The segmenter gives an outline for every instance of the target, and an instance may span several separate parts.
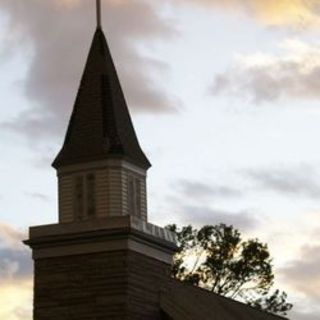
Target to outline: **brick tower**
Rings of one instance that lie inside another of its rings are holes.
[[[159,301],[160,291],[168,284],[172,256],[176,249],[174,237],[169,231],[149,223],[147,211],[146,174],[151,165],[141,148],[137,139],[125,99],[101,24],[100,11],[100,1],[97,0],[97,12],[98,22],[76,99],[63,146],[53,163],[53,167],[57,170],[59,196],[59,223],[51,225],[31,227],[29,237],[25,243],[32,248],[35,269],[34,278],[34,320],[91,320],[161,319]]]

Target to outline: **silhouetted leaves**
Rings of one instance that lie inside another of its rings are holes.
[[[214,226],[210,225],[202,227],[199,231],[191,226],[187,226],[179,228],[175,225],[167,226],[170,230],[176,233],[179,249],[178,253],[176,254],[172,272],[173,277],[230,298],[242,301],[258,309],[278,314],[285,315],[292,308],[291,304],[287,303],[287,294],[278,290],[270,294],[274,281],[274,277],[271,257],[267,245],[262,243],[257,239],[243,240],[239,231],[231,226],[222,224]]]

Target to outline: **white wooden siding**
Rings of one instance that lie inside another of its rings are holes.
[[[109,201],[108,194],[108,173],[107,169],[103,169],[105,170],[100,170],[95,172],[96,176],[96,202],[97,208],[96,206],[97,213],[97,217],[107,217],[108,215],[108,205]]]
[[[72,175],[65,175],[67,176],[60,177],[59,180],[59,193],[58,191],[59,199],[59,218],[60,222],[65,223],[74,221],[73,220],[73,179]]]
[[[95,218],[104,218],[110,216],[129,215],[128,192],[128,183],[129,175],[140,181],[140,186],[141,212],[137,213],[140,218],[147,221],[147,206],[146,183],[146,176],[130,167],[123,167],[119,162],[119,166],[100,166],[100,168],[86,167],[84,166],[83,170],[77,166],[77,171],[62,172],[59,176],[58,189],[59,187],[59,221],[62,223],[67,223],[75,220],[74,205],[74,181],[75,177],[81,175],[85,176],[90,173],[95,174],[95,192],[96,214]]]

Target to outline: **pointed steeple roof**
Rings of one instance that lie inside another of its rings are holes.
[[[53,163],[53,167],[57,168],[68,165],[110,158],[121,158],[147,170],[151,165],[140,146],[131,120],[127,105],[113,61],[105,36],[99,24],[94,36],[89,54],[69,124],[63,147],[56,158]]]

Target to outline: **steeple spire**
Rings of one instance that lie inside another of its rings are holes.
[[[109,48],[104,34],[101,27],[101,0],[97,0],[97,28],[92,43],[84,72],[82,78],[67,132],[63,147],[54,161],[53,166],[57,168],[67,165],[113,158],[120,158],[147,170],[151,165],[140,146],[133,126],[127,105]]]
[[[97,28],[100,29],[102,28],[101,17],[101,0],[96,0],[96,4],[97,16]]]

